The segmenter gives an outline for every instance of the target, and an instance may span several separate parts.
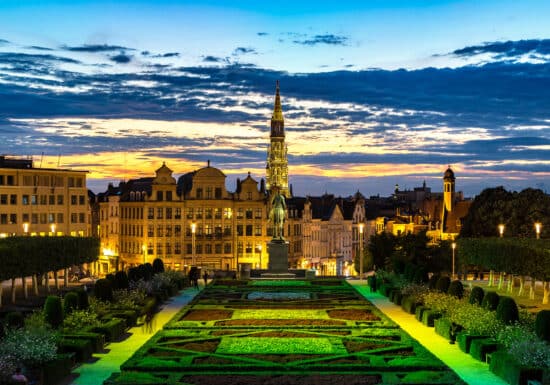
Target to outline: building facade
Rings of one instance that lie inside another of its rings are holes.
[[[55,169],[35,168],[32,159],[9,158],[5,156],[0,156],[0,237],[19,235],[44,236],[64,235],[75,236],[87,236],[91,234],[91,214],[86,179],[87,171],[80,171],[64,169]]]

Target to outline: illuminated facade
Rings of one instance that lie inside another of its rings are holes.
[[[49,236],[58,235],[87,236],[91,234],[90,217],[91,213],[86,182],[87,171],[81,171],[62,169],[51,169],[35,168],[31,159],[22,159],[0,156],[0,237],[16,235],[32,235]]]

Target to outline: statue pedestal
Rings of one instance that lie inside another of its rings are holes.
[[[282,279],[295,278],[295,274],[288,272],[288,253],[289,243],[283,240],[279,240],[273,239],[268,244],[268,253],[269,257],[268,268],[268,272],[261,274],[261,278],[275,278]]]

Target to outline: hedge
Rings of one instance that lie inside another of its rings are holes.
[[[489,336],[477,335],[470,334],[466,331],[462,331],[457,334],[457,336],[456,340],[458,343],[459,348],[465,353],[469,353],[470,351],[472,341],[476,339],[487,339],[488,337]]]
[[[427,310],[422,313],[422,323],[427,326],[429,327],[433,327],[435,319],[441,318],[442,314],[436,311],[431,310]]]
[[[68,353],[72,352],[75,353],[75,359],[79,362],[84,362],[88,360],[92,357],[93,352],[93,348],[91,342],[86,339],[78,339],[63,337],[58,343],[58,353]]]
[[[527,384],[527,380],[535,380],[542,383],[543,376],[544,374],[542,369],[526,367],[521,366],[514,358],[514,357],[503,351],[498,350],[490,355],[489,369],[495,374],[507,382],[511,385],[520,385]]]
[[[93,352],[96,353],[102,352],[104,347],[105,341],[105,337],[102,333],[92,332],[79,332],[75,333],[63,333],[60,338],[69,339],[75,339],[86,340],[90,342]]]
[[[94,327],[89,330],[91,331],[101,333],[105,336],[105,340],[108,342],[119,340],[124,334],[126,329],[125,319],[113,318],[112,319],[99,326]]]
[[[471,341],[470,348],[470,355],[474,358],[480,361],[485,362],[487,361],[487,355],[496,351],[498,347],[498,344],[496,340],[492,338],[481,338],[479,339],[475,339]]]

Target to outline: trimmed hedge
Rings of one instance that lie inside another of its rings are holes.
[[[513,298],[505,296],[501,296],[498,305],[496,309],[496,318],[506,324],[512,324],[515,322],[519,321],[519,312],[516,303]]]
[[[465,353],[469,353],[470,351],[472,341],[478,339],[487,339],[488,337],[489,336],[477,335],[470,334],[466,331],[462,331],[457,334],[457,338],[456,339],[458,343],[459,348]]]
[[[527,380],[535,380],[542,383],[544,372],[543,374],[543,369],[524,367],[519,364],[514,358],[514,357],[503,351],[498,350],[490,355],[489,369],[495,374],[511,385],[520,385],[527,384]]]
[[[460,280],[456,280],[452,282],[451,282],[448,289],[447,293],[450,295],[460,299],[463,297],[464,292],[464,288],[461,281]]]
[[[117,318],[124,319],[127,327],[132,327],[136,325],[137,324],[138,314],[135,310],[113,310],[103,317],[103,319],[108,319]]]
[[[105,336],[105,341],[110,342],[118,340],[124,335],[126,328],[125,320],[118,318],[113,318],[101,325],[91,328],[90,331],[101,333]]]
[[[550,343],[550,310],[542,310],[538,312],[535,323],[535,331],[537,335],[540,339],[544,340]]]
[[[437,319],[434,321],[435,331],[437,334],[449,340],[451,339],[451,333],[452,323],[450,319],[446,317],[442,317],[442,318]]]
[[[6,326],[10,327],[11,328],[20,328],[24,326],[24,317],[22,313],[17,311],[13,312],[9,312],[6,316],[5,320],[6,322]]]
[[[435,289],[440,292],[445,293],[448,291],[451,281],[450,277],[446,276],[442,276],[437,281]]]
[[[58,343],[58,353],[75,353],[75,359],[79,362],[84,362],[88,360],[92,357],[93,352],[93,348],[91,343],[88,339],[84,339],[62,338]]]
[[[74,358],[72,353],[67,353],[63,354],[58,354],[55,360],[45,363],[42,369],[43,371],[43,385],[56,385],[58,384],[71,373],[71,370],[74,364]]]
[[[83,310],[85,310],[89,308],[89,297],[87,292],[83,289],[80,289],[76,291],[78,298],[78,309]]]
[[[102,352],[104,347],[105,341],[105,337],[102,333],[92,332],[76,332],[78,333],[62,334],[61,337],[65,339],[75,339],[86,340],[90,342],[93,352],[96,353]]]
[[[474,358],[480,361],[485,362],[487,361],[487,355],[496,351],[498,347],[498,344],[495,339],[489,338],[482,338],[478,339],[472,339],[470,347],[470,355]]]
[[[437,283],[440,277],[438,274],[434,274],[429,278],[428,282],[428,286],[429,290],[435,290],[436,288]]]
[[[107,301],[112,302],[113,300],[113,291],[112,284],[111,280],[107,279],[100,279],[96,281],[94,289],[94,293],[97,299],[101,300],[102,301]]]
[[[476,304],[480,306],[482,305],[483,297],[484,299],[485,294],[484,290],[480,287],[478,286],[474,286],[471,291],[469,298],[469,303],[472,304]]]
[[[78,302],[79,298],[77,293],[73,291],[66,293],[64,298],[63,301],[63,306],[64,314],[67,315],[78,308]]]
[[[429,327],[433,327],[435,319],[438,319],[442,317],[442,314],[436,311],[432,310],[427,310],[422,313],[422,323],[427,326]]]
[[[498,305],[500,297],[497,293],[492,291],[488,291],[485,295],[482,301],[482,307],[488,310],[495,311]]]
[[[416,306],[422,304],[413,297],[411,296],[404,296],[401,303],[403,310],[410,314],[415,314]]]
[[[62,305],[61,298],[57,296],[47,296],[44,306],[44,314],[46,322],[50,324],[52,328],[57,329],[63,322],[63,309]]]
[[[430,310],[431,309],[423,305],[420,305],[416,307],[415,312],[415,319],[416,317],[417,321],[422,322],[422,315],[424,311]]]

